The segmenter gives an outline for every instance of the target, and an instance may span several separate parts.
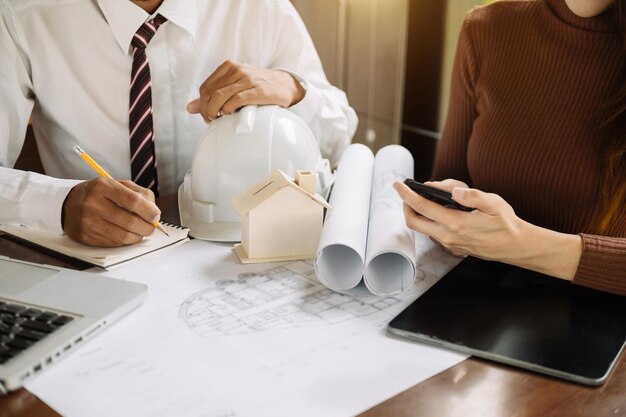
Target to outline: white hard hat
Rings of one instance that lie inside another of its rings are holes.
[[[332,181],[328,160],[322,159],[317,141],[304,121],[292,112],[278,106],[247,106],[237,113],[225,116],[211,122],[198,144],[193,158],[191,170],[187,172],[178,194],[180,216],[182,225],[190,228],[190,235],[196,238],[215,241],[234,242],[241,240],[241,227],[240,218],[231,203],[234,198],[275,169],[279,169],[293,177],[296,170],[308,170],[318,173],[318,193],[327,198]]]

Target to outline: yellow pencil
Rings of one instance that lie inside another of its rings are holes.
[[[93,170],[97,172],[100,176],[113,179],[104,169],[83,150],[80,146],[76,145],[73,149],[77,155],[81,157]],[[169,236],[167,232],[163,228],[159,222],[154,222],[153,225],[154,227],[162,232],[166,235]]]

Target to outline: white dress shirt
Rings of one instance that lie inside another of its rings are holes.
[[[18,222],[61,232],[61,208],[67,193],[79,180],[93,179],[96,175],[71,149],[77,143],[116,179],[130,179],[128,115],[129,89],[132,60],[131,38],[140,26],[152,16],[128,0],[0,0],[0,210],[0,221]],[[228,60],[269,68],[281,68],[300,76],[307,84],[305,99],[290,108],[307,123],[318,140],[323,155],[335,163],[356,130],[357,119],[343,92],[330,85],[325,76],[316,50],[302,21],[288,0],[165,0],[157,11],[168,19],[148,45],[147,54],[151,71],[155,140],[160,188],[163,194],[175,192],[190,166],[195,147],[206,126],[201,116],[188,114],[185,108],[188,102],[199,96],[199,87],[219,65]],[[22,147],[30,116],[46,176],[12,169]]]

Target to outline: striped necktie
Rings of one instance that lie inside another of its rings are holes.
[[[136,32],[131,43],[133,47],[133,61],[131,77],[129,108],[129,121],[131,168],[131,179],[140,186],[150,189],[158,196],[159,189],[158,185],[156,153],[155,153],[152,111],[151,78],[150,71],[145,49],[160,26],[168,20],[164,17],[158,14],[154,19],[143,24]]]

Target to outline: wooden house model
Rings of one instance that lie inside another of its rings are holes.
[[[271,262],[314,258],[321,235],[324,208],[331,209],[330,205],[320,196],[316,192],[317,175],[309,171],[297,171],[295,180],[280,170],[275,170],[233,200],[233,206],[241,218],[241,243],[234,246],[235,250],[242,263]]]

